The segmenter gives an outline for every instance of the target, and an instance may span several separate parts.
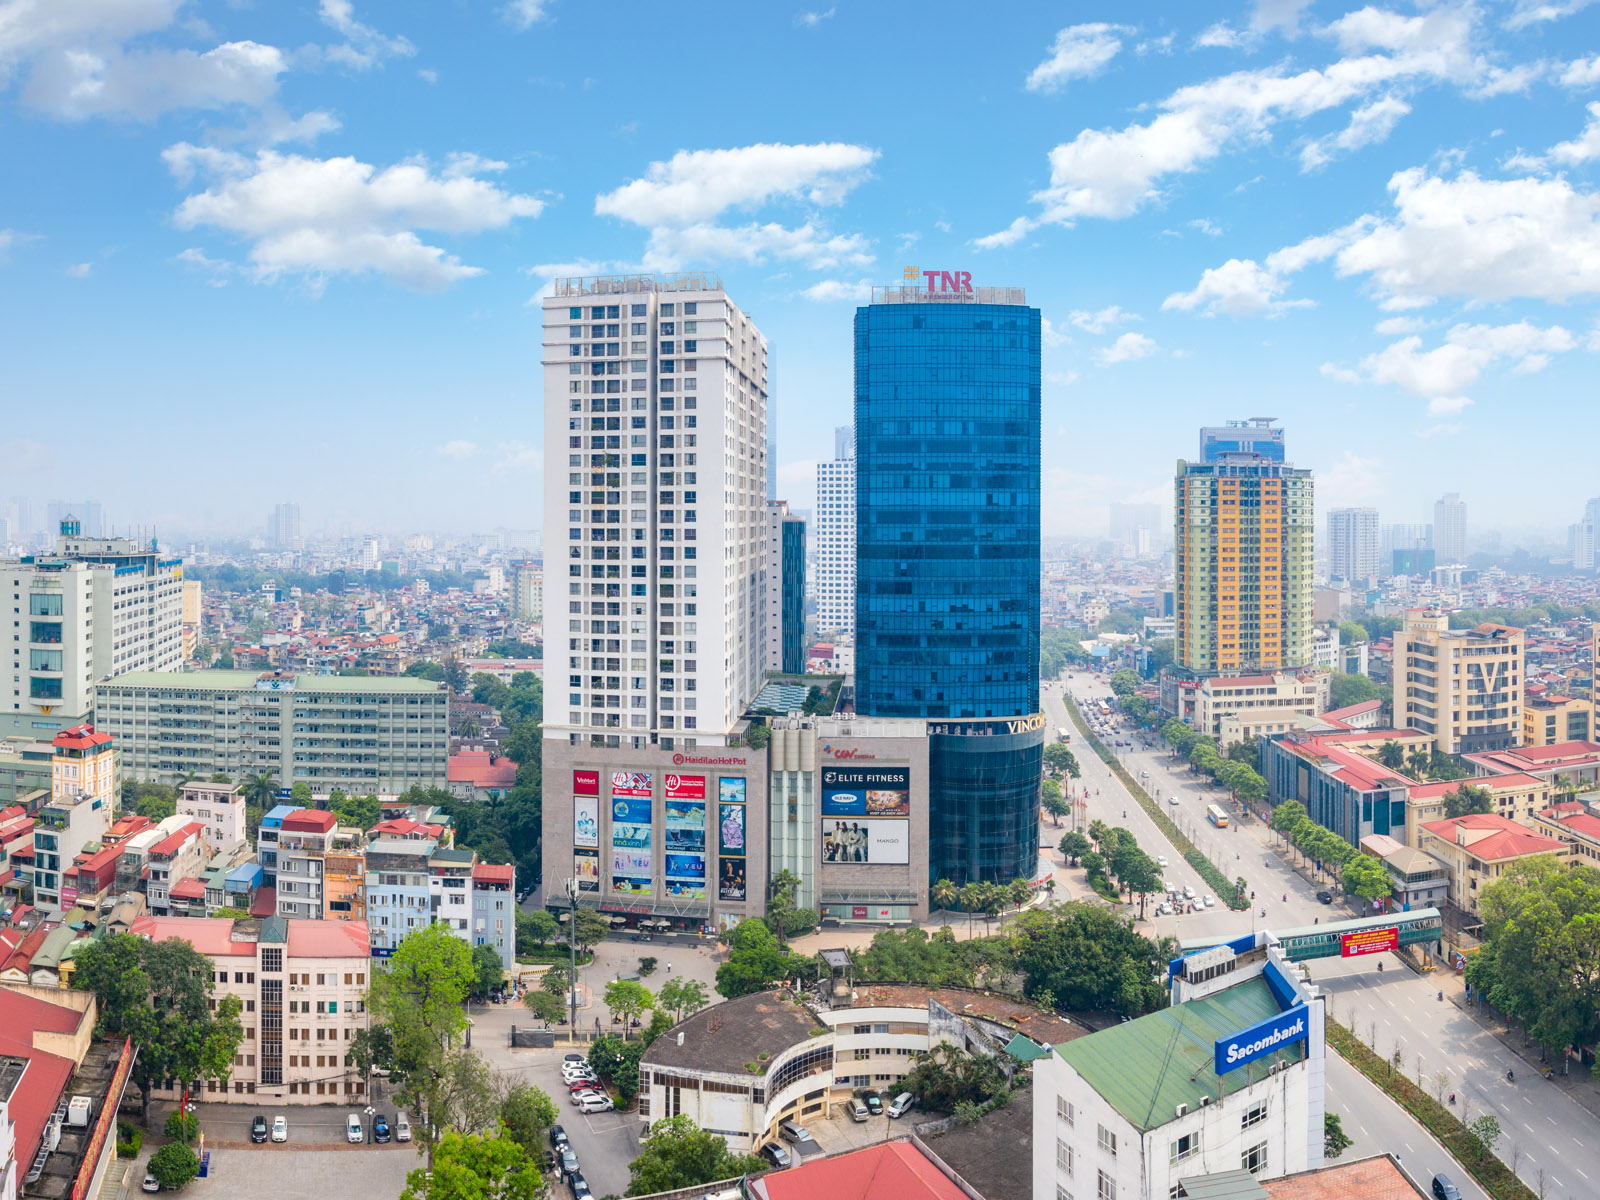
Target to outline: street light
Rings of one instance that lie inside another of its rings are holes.
[[[569,982],[569,1029],[574,1040],[577,1034],[576,1017],[577,1000],[576,985],[576,912],[579,887],[578,881],[574,875],[567,880],[566,888],[569,898],[568,927],[569,949],[571,953],[571,970]]]
[[[367,1144],[373,1144],[374,1132],[374,1124],[373,1117],[376,1111],[374,1106],[368,1105],[364,1110],[366,1118],[367,1134]]]

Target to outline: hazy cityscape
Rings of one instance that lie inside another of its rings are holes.
[[[1600,481],[1588,466],[1600,283],[1600,22],[1588,0],[1393,0],[1384,7],[1278,0],[1076,13],[934,5],[691,12],[525,0],[458,6],[340,0],[0,0],[0,95],[18,169],[0,187],[1,389],[0,592],[12,629],[0,691],[0,1200],[121,1200],[132,1192],[311,1200],[336,1182],[356,1200],[1299,1200],[1552,1200],[1600,1194]]]

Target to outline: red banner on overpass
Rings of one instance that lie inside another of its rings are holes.
[[[1389,927],[1357,931],[1345,934],[1341,940],[1341,958],[1397,950],[1399,942],[1398,927]]]

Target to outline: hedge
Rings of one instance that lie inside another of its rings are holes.
[[[1325,1040],[1348,1062],[1385,1092],[1439,1140],[1456,1160],[1494,1200],[1535,1200],[1535,1193],[1496,1156],[1480,1154],[1477,1141],[1455,1114],[1363,1043],[1349,1030],[1329,1017],[1325,1022]]]
[[[1090,729],[1083,719],[1073,698],[1065,695],[1065,705],[1074,725],[1104,763],[1109,767],[1166,837],[1185,859],[1215,890],[1218,900],[1233,909],[1242,911],[1250,907],[1248,896],[1237,891],[1234,881],[1229,880],[1179,829],[1171,819],[1132,777],[1111,752]]]

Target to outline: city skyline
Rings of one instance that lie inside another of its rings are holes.
[[[147,471],[169,448],[158,419],[99,441],[37,426],[0,439],[14,494],[98,497],[116,523],[212,534],[256,528],[264,511],[239,478],[268,478],[319,527],[470,529],[489,498],[506,526],[539,526],[538,298],[552,277],[636,270],[716,270],[774,339],[777,495],[805,511],[832,429],[849,414],[850,317],[870,284],[898,284],[908,266],[967,269],[975,282],[1024,285],[1044,319],[1045,535],[1103,530],[1109,501],[1159,502],[1197,427],[1235,412],[1277,415],[1319,480],[1319,503],[1419,519],[1447,491],[1503,524],[1564,531],[1587,501],[1575,448],[1534,491],[1490,465],[1532,390],[1581,445],[1597,420],[1582,398],[1594,333],[1597,117],[1588,111],[1600,80],[1593,10],[1514,3],[1383,8],[1276,0],[1186,7],[1125,6],[1116,23],[1068,23],[1042,6],[1019,11],[996,38],[985,15],[947,6],[929,21],[858,8],[752,13],[722,78],[740,104],[682,104],[660,118],[631,79],[700,48],[699,36],[665,13],[645,14],[601,64],[586,53],[605,17],[561,1],[480,7],[446,24],[424,4],[160,5],[118,22],[53,23],[23,2],[0,46],[15,153],[38,166],[0,192],[0,256],[13,338],[8,388],[96,423],[127,410],[202,422],[209,440],[176,471]],[[893,60],[960,64],[980,88],[921,89],[911,118],[849,101],[846,84]],[[437,485],[394,490],[396,475]]]

